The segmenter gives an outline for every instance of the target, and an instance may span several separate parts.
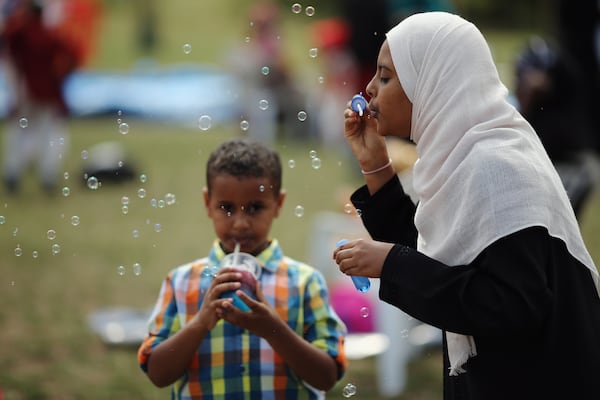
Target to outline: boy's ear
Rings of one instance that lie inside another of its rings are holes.
[[[276,216],[278,217],[280,213],[280,211],[284,203],[286,196],[286,191],[283,189],[281,189],[277,200],[276,212]]]
[[[204,187],[202,190],[203,197],[205,208],[207,212],[207,214],[210,218],[210,211],[209,204],[210,198],[207,187]]]

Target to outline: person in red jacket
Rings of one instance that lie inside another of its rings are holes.
[[[67,77],[71,74],[78,64],[76,47],[57,32],[44,24],[43,9],[40,2],[27,0],[19,3],[8,19],[1,35],[2,53],[13,90],[11,107],[6,127],[4,147],[4,181],[9,192],[17,192],[27,167],[33,162],[37,163],[42,187],[51,192],[56,186],[63,153],[65,152],[68,140],[67,122],[68,110],[63,93],[63,86]]]

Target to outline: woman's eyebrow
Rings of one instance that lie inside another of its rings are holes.
[[[378,68],[380,71],[381,72],[383,70],[390,72],[392,72],[392,70],[386,65],[384,64],[380,64],[379,63]]]

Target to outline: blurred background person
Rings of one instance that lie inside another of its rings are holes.
[[[41,1],[24,0],[15,2],[14,8],[6,20],[1,35],[2,55],[12,91],[12,99],[4,137],[4,183],[9,193],[17,192],[28,166],[33,162],[37,164],[40,182],[44,190],[51,192],[55,189],[62,162],[62,157],[68,145],[67,123],[68,109],[63,93],[63,86],[66,79],[83,60],[83,50],[69,40],[55,27],[51,27],[44,18],[44,5]]]
[[[515,66],[515,90],[519,110],[537,132],[564,185],[578,219],[585,204],[596,185],[598,172],[598,161],[593,146],[593,127],[588,115],[584,86],[588,83],[586,77],[579,74],[577,64],[560,46],[539,36],[532,36],[523,51],[518,55]]]
[[[285,42],[281,37],[281,11],[277,2],[270,0],[262,0],[252,4],[249,13],[249,30],[244,43],[231,51],[228,55],[227,64],[234,76],[238,78],[240,85],[239,101],[242,120],[249,121],[247,133],[256,139],[272,143],[281,136],[287,139],[298,140],[305,139],[309,134],[308,124],[304,125],[298,118],[298,113],[304,109],[305,102],[304,95],[295,84],[294,71],[290,63]]]

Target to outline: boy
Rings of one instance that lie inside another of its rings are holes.
[[[208,256],[172,270],[163,283],[157,303],[151,317],[149,333],[139,349],[138,356],[141,368],[155,385],[162,387],[172,384],[172,397],[178,399],[312,399],[323,398],[323,392],[331,389],[344,373],[347,365],[344,349],[345,327],[329,303],[328,290],[322,274],[310,266],[284,256],[277,240],[269,237],[271,223],[279,215],[286,193],[281,189],[282,171],[279,155],[261,143],[236,138],[219,146],[210,156],[207,163],[206,186],[203,192],[205,206],[217,237]],[[214,275],[208,274],[225,256],[237,248],[258,258],[262,268],[254,299],[239,290],[241,274],[230,268],[222,268]],[[231,298],[222,298],[223,293],[234,291],[250,310],[246,311],[233,306]]]

